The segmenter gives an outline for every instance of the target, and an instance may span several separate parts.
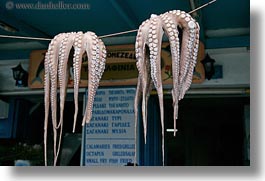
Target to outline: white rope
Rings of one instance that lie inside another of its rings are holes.
[[[44,38],[30,37],[16,36],[14,36],[4,35],[0,35],[0,38],[6,38],[19,39],[34,40],[49,41],[53,40],[48,38]]]

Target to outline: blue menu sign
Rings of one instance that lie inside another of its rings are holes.
[[[134,163],[134,158],[135,152],[134,150],[135,146],[134,123],[134,106],[135,88],[104,88],[96,90],[97,92],[94,103],[93,112],[93,116],[90,123],[84,127],[83,132],[82,165],[89,166],[124,166],[129,162]]]

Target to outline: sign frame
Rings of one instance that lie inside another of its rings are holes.
[[[138,71],[136,66],[135,49],[134,44],[129,44],[127,45],[121,45],[107,46],[107,53],[106,66],[102,78],[100,82],[100,86],[125,86],[123,85],[131,86],[136,85],[138,80]],[[28,82],[29,88],[34,89],[43,88],[44,78],[44,59],[46,50],[36,50],[31,52],[30,56],[29,71],[29,75]],[[171,56],[170,47],[168,42],[163,42],[161,50],[161,71],[162,75],[163,85],[172,85],[172,61]],[[204,82],[205,78],[205,74],[203,65],[201,62],[205,56],[205,50],[204,45],[201,41],[199,44],[199,49],[196,67],[195,66],[192,83],[200,83]],[[87,87],[88,82],[87,80],[88,76],[87,59],[86,54],[84,54],[82,66],[80,83],[80,87]],[[73,87],[73,76],[72,69],[70,66],[70,73],[68,83],[68,87]],[[69,65],[72,65],[71,54],[69,57]]]
[[[107,165],[86,165],[86,146],[87,142],[86,131],[88,128],[86,123],[84,127],[83,125],[82,134],[81,152],[80,165],[83,166],[124,166],[128,163],[125,164],[125,163],[117,165],[105,164]],[[127,139],[129,140],[133,140],[126,143],[124,144],[135,144],[133,145],[138,147],[137,148],[136,153],[137,155],[137,159],[136,161],[139,165],[139,156],[138,158],[139,152],[139,135],[137,134],[135,138],[134,130],[135,126],[134,117],[134,111],[132,112],[133,116],[131,121],[131,127],[132,133],[130,138]],[[120,86],[118,87],[103,87],[98,89],[98,91],[121,90],[134,90],[132,91],[136,92],[136,87],[134,86]],[[112,142],[110,145],[114,145],[115,142],[116,145],[115,139],[117,142],[118,145],[120,140],[124,141],[123,140],[125,139],[120,139],[116,138],[112,139],[113,138],[107,138],[102,140],[111,140]],[[86,93],[84,96],[84,108],[86,104],[86,97],[88,93],[87,92],[89,91],[86,91]],[[133,163],[134,161],[134,156],[132,156],[130,162]],[[134,100],[131,100],[132,107],[133,109],[134,104]],[[111,147],[108,151],[113,152],[113,150]],[[136,150],[133,148],[129,149],[134,152]],[[84,116],[85,109],[83,109],[83,114]],[[139,128],[139,123],[137,128],[138,130]],[[132,96],[135,97],[135,94]],[[116,158],[120,159],[119,157]],[[109,104],[109,103],[110,102],[106,103]],[[93,138],[90,139],[93,140]],[[113,141],[113,139],[114,140],[114,144]]]

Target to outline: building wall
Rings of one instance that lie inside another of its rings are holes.
[[[206,86],[214,85],[223,86],[249,86],[250,84],[250,51],[245,48],[231,48],[227,49],[214,49],[206,50],[206,51],[210,56],[212,58],[216,60],[215,65],[222,65],[223,71],[223,78],[219,79],[215,79],[207,80],[201,85]]]
[[[219,79],[206,80],[203,84],[194,84],[191,86],[196,87],[221,86],[250,86],[250,51],[245,48],[227,48],[225,49],[210,49],[205,51],[209,54],[211,58],[215,59],[215,65],[222,65],[223,71],[223,78]],[[23,68],[28,71],[28,66],[29,60],[22,59],[24,60],[4,60],[0,61],[0,92],[14,91],[21,90],[30,90],[27,88],[19,88],[15,86],[15,80],[13,79],[12,70],[11,68],[21,63]]]

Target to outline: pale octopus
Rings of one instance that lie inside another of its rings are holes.
[[[152,83],[157,91],[159,100],[161,124],[162,132],[162,163],[164,166],[164,117],[163,94],[163,88],[161,74],[161,51],[162,39],[164,31],[168,38],[170,45],[172,58],[173,86],[172,92],[174,113],[173,117],[174,123],[174,137],[176,134],[176,120],[178,117],[178,103],[184,96],[191,84],[199,47],[199,24],[186,12],[178,10],[173,10],[160,15],[151,15],[151,18],[143,22],[140,26],[137,34],[135,47],[136,53],[136,63],[139,73],[138,81],[135,99],[135,104],[134,108],[135,112],[135,134],[137,136],[138,106],[142,96],[142,111],[144,134],[144,139],[146,144],[147,128],[147,105],[149,96],[153,86]],[[180,44],[178,27],[183,30],[181,47]],[[136,161],[136,153],[135,155],[135,163]],[[135,154],[136,152],[136,145],[135,147]]]
[[[45,64],[44,87],[45,110],[44,131],[44,146],[45,164],[47,167],[47,134],[49,110],[50,104],[51,105],[54,147],[54,166],[56,165],[60,149],[63,126],[63,119],[64,105],[68,80],[69,69],[68,64],[69,55],[73,46],[74,49],[73,61],[74,81],[74,92],[75,112],[74,116],[73,133],[75,129],[78,111],[78,94],[82,60],[82,55],[86,52],[88,59],[88,93],[89,91],[85,115],[81,124],[89,123],[91,118],[94,99],[99,83],[105,68],[106,56],[106,49],[104,43],[92,32],[82,33],[84,32],[72,32],[70,33],[61,33],[55,36],[50,43],[48,50],[45,56]],[[60,100],[60,119],[58,124],[57,120],[57,88],[58,80],[59,78]],[[57,131],[60,127],[60,133],[59,140],[57,140]]]

